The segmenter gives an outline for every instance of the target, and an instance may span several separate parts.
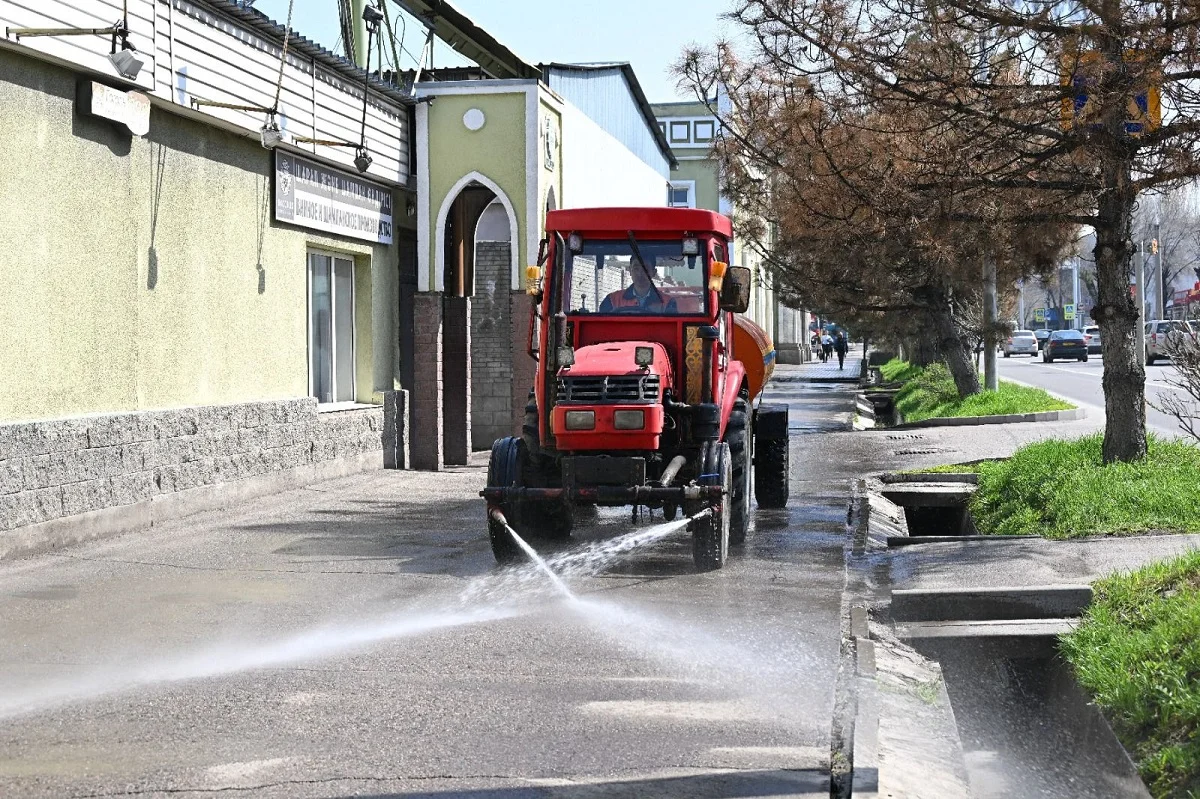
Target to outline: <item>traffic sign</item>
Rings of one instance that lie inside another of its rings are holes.
[[[1045,320],[1048,322],[1054,322],[1056,319],[1056,309],[1052,308],[1045,308]]]
[[[1069,321],[1074,320],[1075,316],[1075,306],[1072,304],[1067,304],[1063,306],[1064,314],[1064,320]]]
[[[1044,323],[1046,320],[1046,312],[1044,308],[1035,308],[1034,311],[1034,322]]]

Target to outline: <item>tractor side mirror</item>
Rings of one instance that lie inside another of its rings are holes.
[[[725,276],[720,293],[719,304],[721,310],[737,313],[743,313],[747,310],[750,300],[751,278],[751,271],[748,267],[730,266]]]

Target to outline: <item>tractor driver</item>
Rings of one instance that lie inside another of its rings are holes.
[[[611,292],[600,304],[599,313],[660,313],[673,314],[678,312],[675,299],[666,300],[655,286],[653,280],[657,275],[657,268],[653,263],[647,264],[636,255],[632,255],[630,262],[632,283],[628,288]]]

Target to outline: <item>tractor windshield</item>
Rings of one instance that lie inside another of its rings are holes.
[[[640,240],[631,238],[618,240],[585,240],[579,253],[567,253],[562,310],[569,314],[702,315],[705,311],[707,293],[704,289],[707,260],[705,255],[685,255],[683,241]],[[698,249],[703,253],[704,243],[700,241]]]

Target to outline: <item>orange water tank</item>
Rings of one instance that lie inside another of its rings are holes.
[[[765,330],[745,316],[734,314],[735,325],[732,357],[742,362],[746,369],[750,400],[754,400],[762,390],[774,369],[776,354],[773,343]]]

